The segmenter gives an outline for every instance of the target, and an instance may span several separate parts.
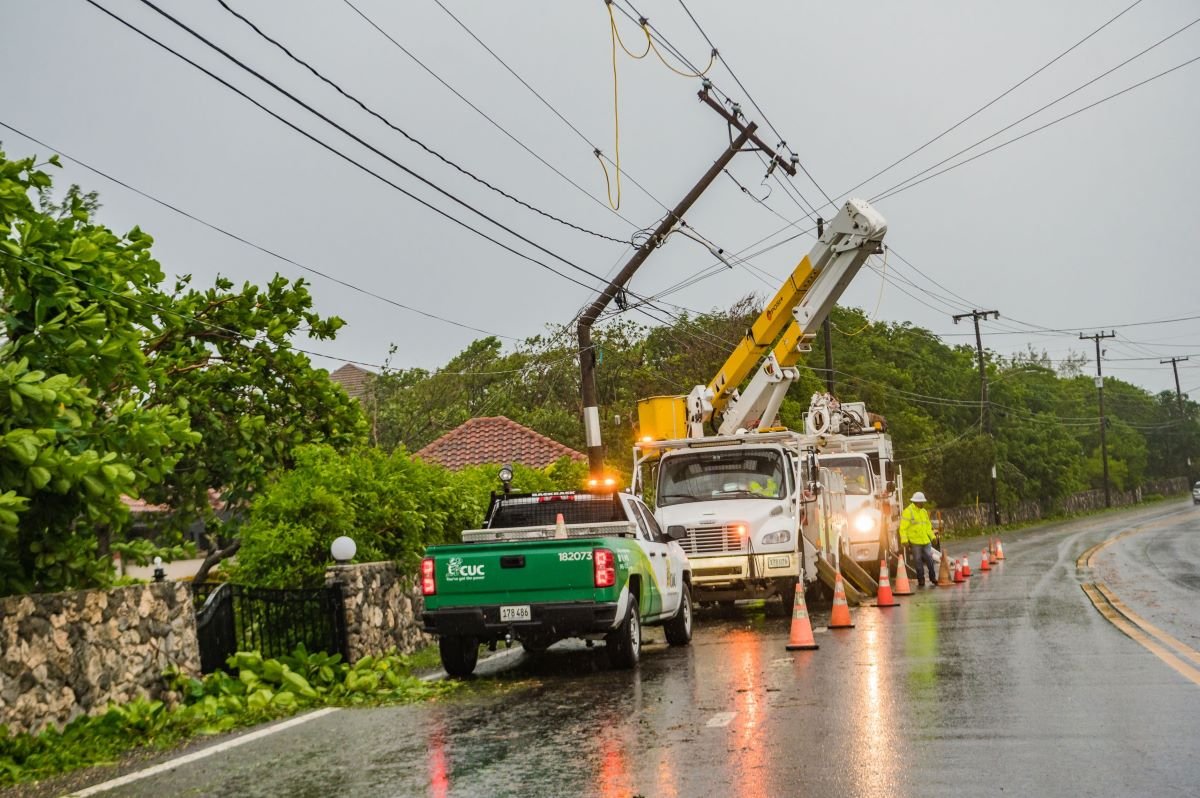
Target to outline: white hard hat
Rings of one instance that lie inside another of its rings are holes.
[[[918,491],[911,496],[911,501],[915,503],[923,503],[927,501],[925,496],[922,492]]]

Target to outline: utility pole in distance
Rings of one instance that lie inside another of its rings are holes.
[[[978,362],[981,384],[981,407],[983,415],[985,430],[992,442],[994,451],[995,447],[992,426],[986,373],[979,322],[990,317],[995,319],[999,319],[999,312],[995,310],[972,310],[972,312],[951,316],[956,325],[962,318],[973,318],[977,349]],[[1000,516],[997,498],[997,471],[994,457],[991,467],[991,509],[993,525],[1000,525]]]
[[[1111,500],[1106,440],[1106,434],[1107,420],[1105,415],[1100,341],[1107,338],[1115,338],[1115,330],[1108,333],[1099,333],[1091,335],[1079,334],[1080,340],[1090,339],[1095,342],[1097,375],[1095,379],[1095,383],[1098,390],[1098,398],[1100,421],[1100,432],[1102,456],[1105,503],[1106,508],[1111,507]]]
[[[726,120],[729,129],[730,142],[723,152],[681,201],[665,217],[619,272],[580,317],[577,327],[581,376],[581,395],[590,475],[595,478],[603,474],[603,456],[595,375],[596,358],[591,339],[591,328],[601,313],[625,286],[637,270],[655,249],[663,244],[675,225],[681,223],[685,214],[736,154],[747,151],[760,151],[770,157],[770,169],[779,168],[794,176],[799,159],[795,155],[789,160],[783,159],[758,136],[756,122],[746,122],[737,103],[728,109],[709,95],[711,84],[706,78],[698,97]]]
[[[1189,359],[1186,355],[1182,357],[1172,357],[1168,359],[1160,360],[1160,364],[1165,364],[1170,363],[1173,369],[1177,398],[1177,405],[1180,417],[1180,422],[1182,425],[1184,418],[1184,413],[1182,396],[1178,372],[1178,362],[1185,361]],[[1173,435],[1174,430],[1168,432],[1168,442]]]

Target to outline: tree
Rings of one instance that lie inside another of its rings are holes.
[[[50,177],[30,159],[9,162],[0,152],[0,317],[5,339],[0,351],[0,404],[4,404],[0,434],[0,594],[104,583],[111,569],[99,556],[99,531],[124,527],[128,515],[119,498],[163,479],[197,436],[177,408],[145,403],[155,378],[140,345],[145,329],[155,324],[152,307],[128,300],[150,294],[163,275],[149,252],[150,238],[136,228],[122,238],[92,222],[81,195],[68,196],[69,212],[53,216],[37,209],[30,194],[50,188]]]
[[[314,441],[347,446],[363,440],[365,425],[357,406],[289,343],[301,331],[316,339],[332,338],[343,322],[315,314],[306,284],[277,276],[263,289],[222,279],[205,292],[192,288],[190,276],[179,278],[169,293],[159,289],[165,274],[151,253],[152,238],[136,228],[121,237],[93,221],[97,197],[72,188],[57,206],[50,200],[51,179],[32,159],[9,161],[0,152],[0,317],[5,339],[0,345],[0,510],[0,594],[105,584],[112,577],[107,548],[120,542],[130,520],[121,495],[166,501],[178,510],[176,531],[194,517],[211,518],[210,491],[229,507],[243,506],[268,472],[291,464],[294,448]]]

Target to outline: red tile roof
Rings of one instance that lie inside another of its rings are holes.
[[[376,375],[353,364],[348,363],[329,374],[330,380],[341,385],[349,397],[359,399],[366,393],[368,381]]]
[[[585,455],[531,429],[502,416],[471,419],[418,451],[415,456],[427,461],[438,463],[452,470],[457,470],[470,465],[508,463],[518,463],[535,468],[543,468],[566,456],[575,461],[587,460]]]

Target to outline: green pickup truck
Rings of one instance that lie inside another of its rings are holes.
[[[463,543],[429,547],[422,562],[421,581],[425,604],[423,629],[438,636],[442,664],[449,675],[463,677],[474,671],[480,645],[519,640],[527,651],[538,652],[564,638],[603,639],[613,667],[632,668],[640,658],[642,625],[663,625],[670,645],[688,645],[692,630],[691,568],[678,539],[686,533],[682,526],[664,533],[642,501],[625,492],[494,493],[483,528],[462,532]]]

